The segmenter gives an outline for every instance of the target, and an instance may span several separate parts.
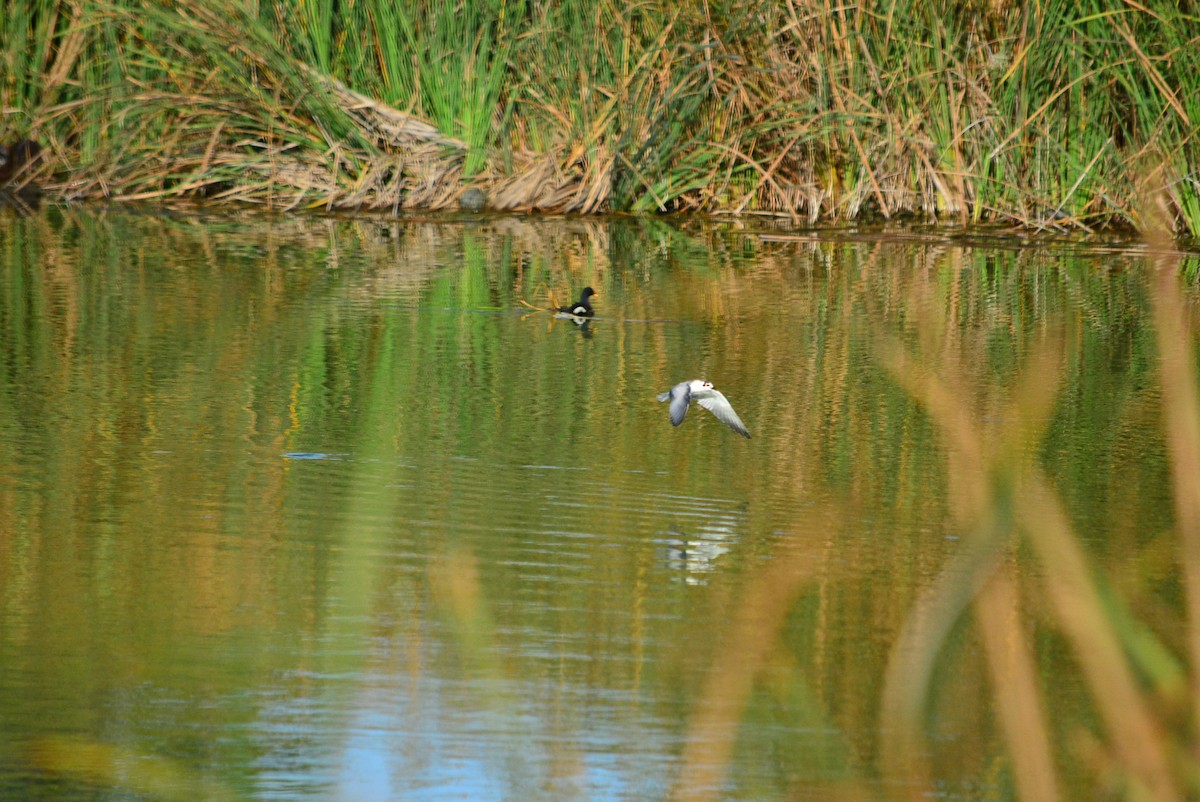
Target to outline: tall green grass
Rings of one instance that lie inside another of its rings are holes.
[[[294,5],[276,4],[273,9],[282,40],[291,44],[295,56],[377,98],[427,119],[447,135],[464,140],[468,147],[464,169],[469,176],[479,173],[507,124],[510,99],[506,93],[508,63],[519,31],[515,23],[525,15],[525,3],[482,0],[451,4],[401,4],[369,0],[343,6],[330,2],[300,2]]]
[[[1156,182],[1166,190],[1175,234],[1200,235],[1200,17],[1170,0],[1131,4],[1108,0],[1046,0],[1032,4],[899,0],[853,5],[720,0],[704,4],[463,0],[459,3],[293,0],[246,5],[220,0],[169,8],[136,0],[61,2],[7,0],[1,20],[3,137],[32,136],[54,144],[40,181],[55,192],[120,197],[221,191],[245,201],[382,207],[451,205],[468,183],[489,189],[494,207],[584,211],[685,209],[851,219],[920,215],[955,223],[997,221],[1058,230],[1141,224],[1128,164],[1154,163]],[[364,122],[362,98],[433,124],[445,140],[434,152]],[[245,170],[249,145],[271,159],[270,169]]]

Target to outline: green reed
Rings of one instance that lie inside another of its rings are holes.
[[[470,176],[481,170],[508,122],[507,106],[511,101],[505,89],[507,66],[518,32],[512,21],[524,15],[524,3],[492,2],[470,2],[462,4],[366,2],[348,9],[348,18],[359,30],[343,30],[340,65],[333,72],[355,86],[371,90],[391,105],[410,110],[434,123],[443,133],[466,141],[468,149],[464,171]]]

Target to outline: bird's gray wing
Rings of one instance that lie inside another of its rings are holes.
[[[751,435],[726,398],[720,391],[712,389],[703,397],[697,398],[697,402],[725,424],[744,437],[749,439]]]
[[[670,400],[669,412],[672,424],[676,426],[680,425],[683,421],[690,403],[690,388],[686,382],[672,387],[669,391],[658,394],[657,398],[661,403]]]

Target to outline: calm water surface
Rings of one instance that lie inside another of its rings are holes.
[[[1005,243],[850,237],[778,239],[762,225],[500,219],[399,222],[176,216],[50,209],[26,217],[0,213],[0,799],[662,799],[824,799],[845,788],[872,799],[904,791],[881,759],[881,699],[889,657],[915,604],[968,538],[954,515],[953,478],[942,433],[888,366],[891,353],[945,378],[983,436],[1000,438],[1024,412],[1012,400],[1040,354],[1051,353],[1056,400],[1015,444],[1046,471],[1095,564],[1158,616],[1165,638],[1178,634],[1179,587],[1159,582],[1161,563],[1134,561],[1172,525],[1145,266],[1136,255]],[[965,619],[942,646],[925,729],[937,797],[1008,800],[1016,795],[975,630]],[[1057,727],[1096,728],[1068,649],[1036,610],[1029,618],[1039,670],[1054,681],[1047,703]],[[754,435],[745,441],[698,407],[674,430],[655,393],[700,376],[722,388]],[[586,284],[596,288],[598,317],[585,328],[524,307],[566,301]],[[1013,550],[1014,571],[1031,583],[1045,575],[1028,549]],[[1064,783],[1082,793],[1086,787],[1063,756]]]

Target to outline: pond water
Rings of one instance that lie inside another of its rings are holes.
[[[953,458],[946,434],[908,379],[938,375],[985,450],[996,441],[1047,476],[1088,559],[1172,649],[1184,638],[1182,589],[1172,573],[1171,499],[1147,267],[1137,251],[1002,239],[787,231],[768,223],[443,217],[417,221],[238,216],[49,208],[25,216],[0,212],[0,799],[821,799],[905,796],[921,779],[888,763],[887,677],[907,621],[971,539],[954,483],[987,467]],[[921,722],[926,795],[949,799],[1009,799],[1017,795],[979,627],[960,614],[938,645]],[[1072,744],[1102,731],[1083,679],[1039,589],[1047,575],[1034,549],[1015,544],[1004,557],[1022,590],[1017,628],[1029,635],[1052,729],[1065,734],[1059,781],[1076,798],[1094,787]],[[654,395],[693,377],[721,388],[753,436],[745,440],[695,404],[678,429]],[[564,303],[590,284],[598,316],[586,326],[526,307]],[[1052,388],[1044,406],[1020,400],[1028,385]]]

